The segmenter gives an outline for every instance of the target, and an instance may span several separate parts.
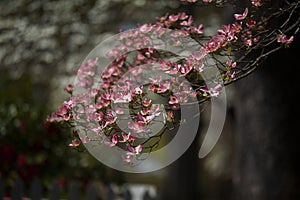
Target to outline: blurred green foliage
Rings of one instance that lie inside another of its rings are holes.
[[[0,177],[10,184],[18,176],[22,178],[25,183],[37,176],[46,184],[51,183],[55,180],[60,180],[63,185],[70,180],[78,179],[82,181],[87,180],[99,179],[105,182],[107,179],[107,169],[86,152],[79,152],[69,147],[68,144],[70,142],[71,132],[70,128],[64,128],[45,122],[46,116],[51,112],[47,102],[47,86],[33,84],[31,75],[25,73],[16,79],[12,78],[8,70],[1,70],[0,77],[0,158],[1,162],[0,169]]]

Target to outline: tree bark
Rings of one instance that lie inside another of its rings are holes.
[[[168,177],[166,181],[165,187],[161,199],[174,199],[178,200],[195,199],[199,199],[198,168],[198,159],[197,155],[199,150],[199,145],[198,143],[199,135],[198,133],[193,142],[186,152],[176,161],[169,166],[168,167]]]

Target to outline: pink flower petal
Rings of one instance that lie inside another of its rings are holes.
[[[241,20],[245,19],[248,14],[248,8],[246,8],[244,12],[241,14],[234,14],[235,19],[237,20]]]
[[[72,143],[69,144],[69,146],[74,147],[76,147],[80,145],[81,143],[81,141],[77,139],[72,140]]]

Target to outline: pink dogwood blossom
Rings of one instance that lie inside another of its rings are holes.
[[[257,7],[262,6],[263,2],[262,4],[262,0],[251,0],[252,5],[256,6]]]
[[[248,14],[248,8],[246,8],[242,14],[234,14],[235,19],[238,20],[242,20],[246,18]]]
[[[286,35],[280,34],[279,36],[278,34],[277,41],[277,42],[288,45],[292,43],[294,38],[293,36],[292,36],[288,38]]]

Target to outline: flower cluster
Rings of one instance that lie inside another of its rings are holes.
[[[159,22],[158,20],[157,25],[159,25],[165,28],[169,28],[174,29],[174,28],[182,30],[180,32],[176,32],[173,35],[174,38],[181,36],[196,35],[202,35],[203,33],[203,24],[199,24],[198,26],[193,26],[193,17],[184,13],[173,14],[169,15],[168,12],[165,16],[161,17],[158,18]]]
[[[74,107],[74,103],[71,99],[68,101],[64,101],[64,103],[59,107],[57,111],[47,117],[47,121],[52,122],[57,121],[55,122],[68,121],[74,118],[74,115],[72,113],[72,108]]]
[[[217,92],[208,93],[201,89],[204,85],[198,85],[196,90],[186,81],[182,78],[198,74],[204,70],[206,53],[202,53],[202,49],[179,61],[172,61],[172,55],[167,55],[157,50],[164,44],[180,48],[184,45],[183,41],[193,35],[202,35],[203,25],[194,27],[192,17],[182,13],[169,15],[159,18],[156,24],[146,24],[125,32],[121,32],[117,39],[121,42],[105,55],[113,61],[103,70],[98,70],[101,58],[91,58],[81,65],[78,71],[75,86],[69,85],[64,90],[72,95],[69,101],[64,103],[57,111],[48,117],[48,121],[63,121],[92,130],[103,143],[112,148],[125,148],[126,154],[122,156],[123,160],[130,163],[141,155],[143,149],[147,149],[147,145],[135,138],[149,138],[153,133],[151,126],[159,120],[165,125],[170,124],[174,126],[180,122],[175,117],[174,112],[180,109],[180,105],[198,97],[208,98],[210,96],[218,96]],[[82,142],[89,142],[88,134],[83,138],[75,138],[69,146],[77,147]],[[162,102],[153,104],[150,93],[157,94],[162,98]],[[119,127],[118,124],[126,124],[126,127]],[[102,79],[100,83],[96,83],[98,79]],[[75,95],[76,89],[81,91]],[[171,31],[170,27],[178,29]],[[132,63],[127,61],[132,57]],[[152,74],[154,69],[158,74]],[[136,52],[130,52],[132,48]]]
[[[242,41],[245,46],[248,47],[252,46],[253,44],[258,42],[260,37],[255,35],[256,36],[253,36],[256,30],[262,29],[262,26],[258,27],[256,21],[250,18],[247,19],[248,13],[248,8],[246,8],[243,13],[239,14],[234,14],[234,17],[236,21],[235,23],[226,25],[223,25],[222,28],[217,31],[219,35],[212,36],[212,38],[205,44],[204,45],[204,49],[208,52],[214,52],[226,47],[236,45],[234,46],[241,45],[239,42]]]
[[[263,6],[261,5],[263,4],[262,0],[251,0],[251,4],[257,7]]]
[[[293,41],[294,37],[292,36],[288,38],[286,35],[280,34],[279,36],[278,34],[277,41],[277,42],[287,45],[291,44]]]
[[[266,55],[263,48],[275,41],[287,45],[291,44],[294,38],[288,37],[283,33],[278,34],[265,28],[267,21],[253,17],[253,9],[245,8],[241,12],[234,14],[234,23],[222,26],[214,36],[206,37],[204,33],[205,29],[202,24],[195,27],[192,16],[183,13],[169,14],[159,17],[157,23],[140,25],[135,29],[122,32],[114,39],[119,41],[118,45],[113,47],[105,56],[111,61],[105,69],[99,70],[102,58],[94,57],[82,64],[77,72],[77,79],[75,85],[67,85],[64,90],[72,95],[69,100],[64,102],[54,113],[47,118],[49,122],[67,122],[72,125],[83,127],[83,131],[91,130],[99,139],[103,143],[112,148],[122,148],[126,153],[121,157],[126,163],[131,163],[139,159],[148,149],[152,150],[152,146],[147,143],[152,136],[156,134],[151,127],[158,122],[163,123],[164,127],[175,126],[181,123],[177,117],[181,104],[198,103],[208,99],[218,97],[222,91],[223,83],[228,84],[242,77],[254,68],[259,60]],[[184,50],[190,38],[199,43],[199,48],[188,55],[183,57],[163,50],[165,45]],[[211,67],[218,67],[221,77],[215,74],[211,77],[209,83],[204,80],[202,73],[210,70]],[[77,136],[69,146],[76,147],[82,143],[91,142],[87,133],[85,137],[80,138]],[[253,49],[261,49],[261,55],[253,61],[245,62]],[[252,7],[261,7],[264,3],[260,0],[251,0]],[[247,52],[236,59],[234,55],[240,52]],[[214,64],[207,62],[208,56],[214,59]],[[202,0],[206,3],[215,2],[212,0]],[[161,129],[160,136],[167,129]],[[190,2],[195,2],[198,0],[184,0]],[[271,38],[263,37],[265,33]]]

